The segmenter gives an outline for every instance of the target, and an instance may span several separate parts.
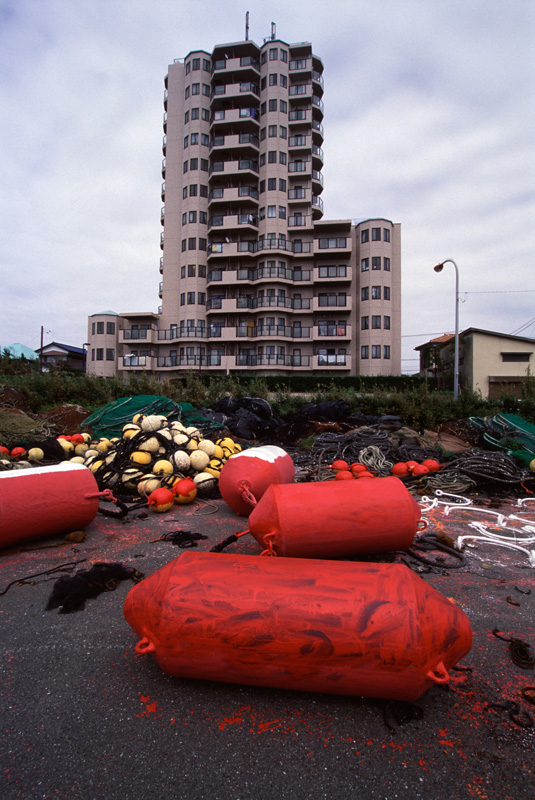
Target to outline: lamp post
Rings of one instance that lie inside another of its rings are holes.
[[[454,351],[454,401],[457,401],[458,397],[459,383],[459,273],[457,265],[453,259],[446,259],[434,267],[434,271],[441,272],[446,263],[452,263],[455,269],[456,278],[455,285],[455,328]]]

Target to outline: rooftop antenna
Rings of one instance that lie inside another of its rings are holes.
[[[276,24],[275,22],[271,22],[271,38],[273,41],[276,37]]]
[[[249,39],[249,11],[246,12],[245,23],[245,40],[248,41]]]

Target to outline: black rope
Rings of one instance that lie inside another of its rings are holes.
[[[62,571],[67,572],[71,572],[78,564],[86,561],[86,559],[84,558],[77,561],[65,563],[39,573],[26,576],[14,580],[9,583],[4,590],[0,591],[0,596],[4,596],[12,585],[23,585],[31,582],[33,578],[51,574]]]
[[[509,643],[511,656],[513,663],[523,669],[534,669],[535,665],[535,659],[530,654],[530,645],[515,637],[507,638],[499,633],[499,629],[495,628],[492,632],[495,637],[500,639]]]
[[[185,530],[179,530],[172,532],[168,532],[158,539],[151,540],[151,544],[158,541],[167,541],[183,549],[187,549],[197,547],[197,541],[207,539],[208,537],[199,533],[195,533]]]
[[[238,540],[238,537],[234,534],[233,534],[211,548],[210,552],[220,552],[230,545]]]
[[[533,720],[529,713],[520,709],[519,704],[515,701],[508,700],[502,703],[492,703],[487,705],[487,710],[504,710],[508,712],[509,719],[515,724],[523,728],[529,728],[533,726]]]
[[[421,535],[406,552],[411,557],[423,564],[431,567],[443,569],[456,569],[466,565],[466,558],[463,553],[439,541],[436,535],[430,533]],[[452,557],[456,560],[445,563],[444,556],[439,556],[435,559],[427,557],[421,554],[433,551],[440,551]]]

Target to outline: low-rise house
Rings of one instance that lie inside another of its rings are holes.
[[[36,350],[41,360],[41,367],[43,371],[48,371],[51,367],[60,365],[65,369],[75,371],[84,372],[86,364],[86,349],[73,346],[54,341]]]
[[[533,374],[535,346],[535,339],[476,328],[469,328],[459,334],[459,384],[479,393],[486,398],[495,399],[505,392],[521,397],[523,383]],[[446,334],[415,348],[420,354],[420,374],[435,378],[439,389],[451,388],[453,384],[455,338],[453,334]]]

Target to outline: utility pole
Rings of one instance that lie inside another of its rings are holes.
[[[39,364],[39,370],[40,374],[42,374],[43,368],[43,354],[44,332],[44,326],[41,326],[40,341]]]

